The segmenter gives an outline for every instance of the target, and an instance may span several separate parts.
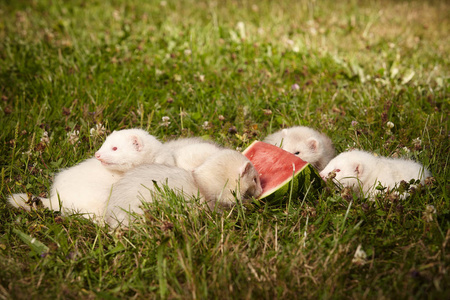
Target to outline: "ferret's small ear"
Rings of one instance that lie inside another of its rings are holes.
[[[314,151],[314,152],[317,151],[317,150],[319,146],[319,141],[312,137],[307,140],[307,145],[309,148],[310,149]]]
[[[360,175],[362,175],[363,169],[363,167],[361,163],[357,163],[356,165],[355,163],[354,171],[355,169],[355,174]]]
[[[240,176],[243,177],[250,172],[250,171],[252,167],[252,163],[250,161],[246,162],[242,167],[241,165],[240,172]]]
[[[142,140],[139,136],[133,135],[131,138],[132,144],[136,151],[140,152],[143,149],[144,145]]]

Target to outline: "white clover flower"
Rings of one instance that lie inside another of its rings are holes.
[[[433,220],[433,215],[437,212],[435,207],[432,205],[427,205],[425,211],[423,213],[424,218],[426,222],[432,222]]]
[[[415,139],[413,139],[412,143],[415,151],[418,151],[422,149],[422,141],[419,137]]]
[[[94,137],[99,136],[101,136],[105,134],[106,132],[106,130],[104,126],[100,123],[99,123],[95,125],[95,127],[90,129],[90,136]]]
[[[236,27],[238,31],[241,38],[244,39],[246,38],[245,23],[241,21],[237,23]]]
[[[47,131],[45,131],[44,130],[43,135],[40,140],[42,142],[46,144],[49,144],[50,143],[50,139],[49,135]]]
[[[205,121],[202,126],[203,129],[206,130],[211,128],[211,126],[208,121]]]
[[[171,122],[169,120],[171,119],[167,116],[163,116],[162,119],[162,123],[161,121],[160,126],[164,126],[167,127],[169,126]]]
[[[294,45],[294,41],[290,39],[286,39],[286,41],[285,41],[288,46],[293,46]]]
[[[312,27],[309,28],[311,35],[316,36],[317,34],[318,33],[316,28]]]
[[[75,130],[72,132],[68,132],[67,134],[69,143],[73,145],[74,144],[79,140],[79,130]]]
[[[389,121],[386,123],[386,126],[390,129],[391,129],[395,126],[393,122]]]
[[[406,147],[404,147],[402,148],[405,153],[410,153],[410,149]]]
[[[248,116],[249,112],[249,107],[248,106],[244,106],[242,112],[243,110],[243,114],[245,117]]]
[[[205,75],[200,74],[198,77],[198,79],[200,82],[204,82],[205,78]]]
[[[188,113],[184,111],[181,111],[179,114],[180,117],[184,117],[188,116]]]
[[[182,79],[181,75],[177,74],[174,75],[174,80],[178,82],[182,80]]]
[[[98,134],[100,135],[104,135],[106,132],[106,130],[104,126],[100,123],[96,125]]]
[[[240,135],[236,133],[235,136],[241,141],[245,143],[249,141],[248,140],[247,133],[245,133],[242,135]]]
[[[393,68],[391,68],[391,69],[390,73],[391,72],[390,76],[391,78],[395,78],[398,74],[399,73],[399,69],[395,67]]]
[[[220,121],[224,121],[225,119],[226,118],[222,115],[219,115],[218,118]]]
[[[269,109],[263,109],[264,116],[265,115],[271,115],[272,113],[273,112]]]
[[[189,49],[185,49],[184,52],[185,55],[188,56],[192,54],[192,51]]]
[[[367,255],[365,251],[362,248],[361,244],[359,244],[355,252],[354,257],[352,260],[352,263],[359,265],[363,265],[367,263]]]
[[[418,137],[415,139],[413,139],[413,145],[416,146],[416,145],[419,146],[423,143],[422,142],[420,138]]]
[[[118,10],[114,10],[112,14],[113,18],[117,21],[119,21],[121,19],[120,12]]]
[[[357,127],[355,126],[359,123],[355,120],[354,119],[351,123],[352,128],[353,127]]]
[[[296,83],[292,85],[291,88],[291,89],[295,91],[300,89],[300,86]]]

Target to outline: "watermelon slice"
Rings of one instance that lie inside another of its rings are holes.
[[[320,191],[325,183],[313,166],[293,154],[273,145],[259,141],[255,141],[242,153],[252,162],[259,174],[263,191],[259,199],[272,204],[284,202],[291,197],[293,199],[303,198],[307,192],[310,193]]]

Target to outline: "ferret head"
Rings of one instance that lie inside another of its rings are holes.
[[[95,154],[95,158],[99,160],[104,166],[113,171],[124,172],[140,164],[153,161],[156,152],[162,144],[157,139],[144,130],[138,129],[124,129],[126,130],[115,131],[108,136],[102,146]]]
[[[221,150],[209,158],[201,165],[193,171],[194,178],[199,186],[200,190],[204,195],[207,201],[211,201],[211,203],[219,202],[219,204],[227,206],[235,203],[235,197],[241,200],[258,196],[262,193],[262,189],[259,175],[253,165],[245,156],[238,152],[233,150]]]
[[[281,130],[277,144],[279,146],[283,149],[299,157],[303,160],[311,164],[318,169],[322,170],[335,154],[335,151],[330,139],[324,135],[308,127],[300,126]]]
[[[262,192],[262,188],[260,180],[259,174],[256,170],[253,164],[248,160],[242,164],[239,170],[239,178],[236,182],[236,191],[239,190],[239,194],[242,199],[246,199],[254,197],[258,197]]]
[[[324,179],[331,178],[336,182],[340,183],[344,187],[349,187],[358,192],[368,176],[367,164],[371,162],[375,157],[367,152],[355,150],[348,152],[344,152],[332,159],[324,169],[320,172],[320,176]]]

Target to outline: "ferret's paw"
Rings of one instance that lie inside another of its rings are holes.
[[[42,202],[40,198],[35,196],[30,193],[20,193],[18,194],[12,194],[12,195],[8,197],[8,203],[13,206],[17,208],[22,208],[28,211],[41,207],[43,207]]]

